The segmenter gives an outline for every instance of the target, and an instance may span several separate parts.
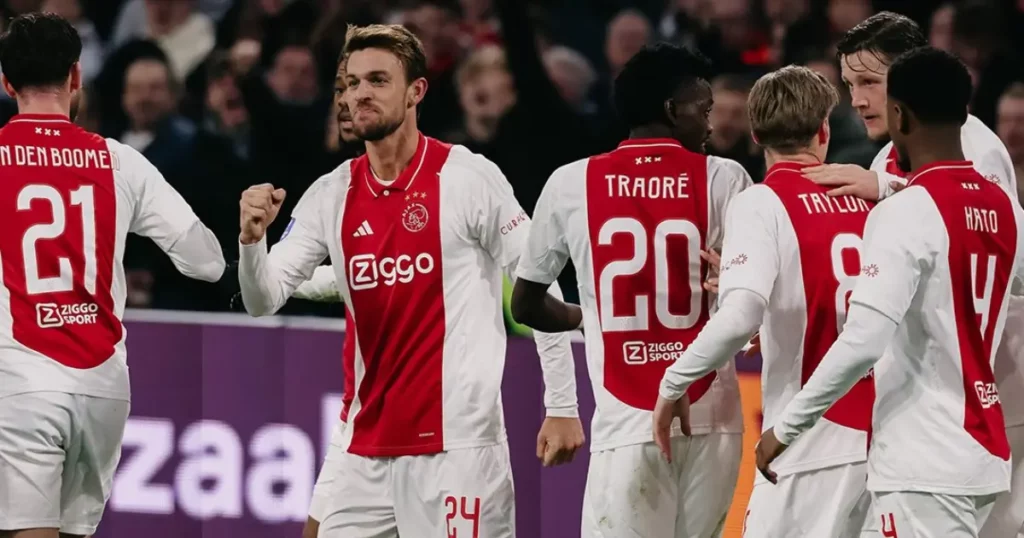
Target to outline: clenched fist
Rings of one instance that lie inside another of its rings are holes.
[[[252,186],[243,192],[240,202],[240,243],[245,244],[251,244],[260,241],[264,236],[268,227],[275,219],[285,198],[285,189],[275,189],[271,183]]]

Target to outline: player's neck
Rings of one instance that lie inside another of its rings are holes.
[[[380,181],[387,182],[394,181],[412,160],[416,152],[419,140],[419,134],[415,120],[411,121],[407,119],[397,130],[379,141],[366,142],[366,151],[373,173]]]
[[[18,112],[22,114],[45,115],[58,115],[70,118],[70,96],[65,96],[60,93],[54,92],[35,92],[33,93],[19,94],[17,98]]]
[[[641,126],[631,130],[628,139],[668,139],[673,138],[670,130],[667,126],[657,125],[651,125],[647,126]]]
[[[808,150],[790,154],[781,154],[771,150],[765,150],[765,156],[766,168],[769,169],[779,163],[792,163],[813,165],[822,164],[823,160],[819,155],[815,154],[812,150]]]
[[[934,162],[964,161],[966,158],[963,151],[960,133],[958,129],[949,133],[935,133],[918,143],[908,143],[906,149],[908,154],[907,156],[912,170],[917,170]]]

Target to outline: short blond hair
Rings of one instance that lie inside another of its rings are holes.
[[[752,131],[757,143],[762,147],[787,155],[808,148],[833,109],[839,102],[838,90],[822,75],[806,67],[790,65],[762,76],[754,85],[748,97],[748,114]]]
[[[458,86],[462,86],[476,79],[483,74],[494,71],[508,72],[507,58],[504,49],[498,45],[488,44],[477,48],[464,60],[457,70],[455,75]]]
[[[403,26],[394,24],[373,24],[365,26],[348,25],[341,61],[346,62],[350,55],[354,52],[367,49],[380,49],[385,50],[395,55],[403,65],[408,82],[427,76],[427,62],[422,42],[408,29]]]

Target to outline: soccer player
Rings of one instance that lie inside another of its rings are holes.
[[[449,146],[418,133],[415,112],[426,91],[426,62],[421,43],[405,28],[394,25],[374,25],[349,29],[345,47],[347,89],[345,94],[357,136],[365,142],[367,153],[316,181],[298,202],[288,234],[268,254],[263,234],[276,215],[285,192],[270,185],[253,186],[242,195],[239,277],[246,309],[255,316],[275,312],[300,283],[310,278],[322,259],[330,255],[342,297],[349,308],[355,340],[354,389],[329,502],[319,533],[324,537],[473,534],[498,537],[514,537],[515,514],[511,472],[501,409],[501,389],[506,339],[501,306],[502,273],[512,274],[530,225],[505,178],[494,164],[460,146]],[[575,403],[574,366],[567,335],[535,335],[543,361],[558,362],[558,379],[546,378],[549,387],[570,387],[562,402],[546,401],[549,416],[572,442],[552,449],[551,458],[568,458],[583,442]]]
[[[826,189],[801,176],[801,170],[824,161],[830,139],[829,114],[838,102],[838,93],[827,79],[807,68],[790,66],[763,76],[752,88],[747,103],[753,137],[764,150],[768,171],[763,182],[741,193],[729,207],[719,284],[720,308],[695,340],[665,372],[654,417],[656,441],[667,450],[669,429],[673,416],[688,417],[687,389],[708,373],[727,363],[760,328],[764,422],[768,426],[815,370],[845,322],[847,297],[860,270],[859,253],[863,230],[871,204],[851,196],[826,197]],[[744,538],[778,538],[798,530],[800,536],[842,538],[859,536],[865,524],[870,501],[866,489],[866,447],[873,393],[870,379],[864,379],[840,401],[812,431],[780,459],[776,470],[780,478],[776,487],[762,479],[756,483],[746,511]]]
[[[126,295],[122,258],[126,235],[131,232],[152,238],[170,257],[179,271],[190,277],[215,283],[226,267],[220,245],[187,204],[141,154],[131,148],[83,130],[70,121],[72,97],[81,89],[80,38],[72,25],[56,15],[33,13],[12,19],[0,39],[3,89],[17,101],[19,112],[0,132],[0,210],[5,230],[0,236],[0,513],[0,535],[9,538],[49,538],[83,536],[95,533],[110,492],[129,408],[130,390],[125,354],[125,330],[121,321]]]
[[[927,39],[915,22],[904,16],[889,12],[881,12],[869,18],[849,31],[837,46],[843,77],[850,91],[853,105],[863,119],[869,138],[880,141],[888,140],[887,117],[886,77],[889,65],[895,57],[910,50],[927,44]],[[835,187],[830,194],[851,194],[870,201],[882,200],[906,184],[907,171],[899,167],[900,159],[895,145],[891,141],[878,153],[869,171],[854,165],[827,165],[805,169],[807,176],[820,184]],[[961,141],[965,156],[984,177],[1001,185],[1016,199],[1017,187],[1014,165],[1005,146],[996,134],[975,117],[969,115],[961,130]],[[1024,487],[1011,489],[994,509],[990,527],[984,530],[984,538],[1004,538],[1024,527]],[[1006,347],[998,352],[997,363],[1009,362],[1001,371],[1010,372],[1024,370],[1024,352]],[[1024,381],[1008,374],[1000,380],[1008,401],[1024,400]],[[1011,428],[1024,424],[1024,406],[1019,408],[1011,403],[1008,409]],[[1024,453],[1024,432],[1010,432],[1012,447],[1016,453]],[[1024,302],[1011,302],[1012,319],[1024,318],[1024,311],[1018,313],[1016,308],[1024,308]],[[1018,467],[1019,481],[1024,486],[1024,465]]]
[[[852,29],[840,40],[837,47],[842,76],[850,91],[853,105],[864,122],[869,138],[878,141],[890,140],[887,125],[886,76],[891,63],[896,57],[915,48],[927,45],[927,39],[915,22],[905,16],[889,12],[881,12],[870,17]],[[835,195],[850,194],[872,201],[880,201],[905,185],[907,171],[899,168],[900,159],[894,144],[890,141],[878,154],[869,170],[850,164],[831,164],[805,169],[805,175],[819,184],[835,187],[830,194]],[[963,149],[966,157],[984,177],[1003,186],[1016,198],[1016,181],[1014,168],[1008,152],[996,134],[973,115],[969,115],[961,130]]]
[[[671,462],[661,458],[652,440],[650,415],[665,368],[680,357],[709,318],[710,298],[702,287],[708,268],[701,260],[701,250],[720,246],[725,210],[730,201],[752,181],[739,163],[703,154],[710,132],[708,115],[712,105],[708,60],[690,49],[663,44],[643,49],[629,61],[615,81],[615,103],[620,115],[630,126],[630,136],[613,151],[566,165],[553,173],[539,198],[526,252],[520,262],[511,303],[514,318],[538,330],[563,331],[585,326],[587,358],[597,406],[591,427],[592,451],[583,508],[582,536],[709,537],[719,534],[732,499],[741,454],[742,420],[736,376],[733,363],[700,379],[689,392],[694,405],[694,422],[687,432],[674,427]],[[553,300],[545,292],[571,258],[577,269],[582,309]]]
[[[756,451],[758,468],[773,482],[778,478],[768,465],[814,425],[826,410],[873,367],[876,389],[871,444],[868,455],[868,482],[877,528],[884,536],[977,537],[996,494],[1010,489],[1010,452],[992,366],[1007,316],[1007,300],[1012,284],[1024,277],[1024,214],[1007,192],[982,176],[965,157],[961,134],[972,90],[968,69],[954,57],[936,49],[920,48],[896,58],[887,74],[887,123],[903,169],[912,171],[906,190],[872,210],[865,229],[863,270],[855,285],[845,327],[810,379],[764,433]]]

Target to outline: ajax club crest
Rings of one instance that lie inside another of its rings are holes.
[[[411,232],[417,232],[425,228],[429,217],[426,207],[422,203],[416,202],[411,202],[406,207],[402,215],[402,222],[404,227]],[[425,193],[414,193],[412,198],[425,198]]]

